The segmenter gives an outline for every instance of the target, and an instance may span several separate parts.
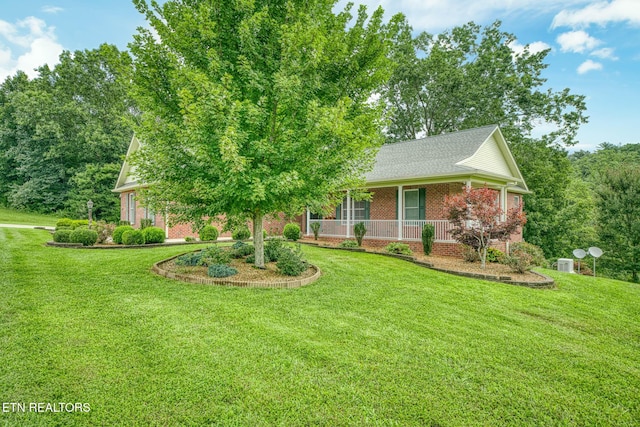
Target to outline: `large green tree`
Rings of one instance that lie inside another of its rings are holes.
[[[156,209],[167,208],[173,221],[202,223],[206,218],[224,215],[228,218],[253,220],[256,266],[263,267],[262,221],[265,215],[302,210],[304,206],[322,206],[336,201],[341,190],[362,186],[364,171],[371,167],[376,149],[382,142],[381,108],[372,102],[372,96],[389,76],[390,64],[387,57],[389,32],[395,27],[383,24],[383,10],[378,8],[369,18],[363,6],[352,21],[351,5],[337,15],[332,12],[334,0],[180,1],[168,1],[161,5],[154,1],[134,0],[135,5],[147,18],[157,35],[142,28],[130,47],[136,58],[135,91],[143,114],[141,126],[136,130],[144,145],[133,160],[140,178],[152,185],[142,195],[145,202]]]
[[[524,229],[525,239],[544,247],[547,255],[551,255],[553,239],[558,226],[556,214],[563,206],[563,197],[569,180],[570,168],[565,148],[576,143],[576,133],[580,124],[586,122],[584,97],[570,93],[568,89],[557,91],[545,88],[546,80],[541,74],[547,66],[545,58],[549,51],[532,52],[527,45],[520,52],[513,49],[516,37],[512,34],[502,31],[498,21],[484,28],[476,24],[469,23],[438,35],[423,33],[414,37],[410,26],[403,21],[399,26],[391,56],[397,66],[383,93],[391,123],[387,129],[387,140],[391,142],[494,124],[500,126],[533,194],[526,197],[525,207],[529,220]],[[542,123],[551,131],[539,136],[534,125]]]

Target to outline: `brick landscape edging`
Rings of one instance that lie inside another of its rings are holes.
[[[197,284],[229,286],[251,288],[284,288],[288,289],[297,288],[307,285],[316,281],[321,275],[321,271],[317,266],[309,264],[309,267],[315,270],[315,273],[309,277],[301,279],[285,280],[274,282],[250,281],[241,281],[225,278],[219,278],[201,277],[185,274],[172,272],[164,269],[163,265],[184,254],[180,254],[155,263],[152,268],[152,272],[167,278]]]

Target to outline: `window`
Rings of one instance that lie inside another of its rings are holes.
[[[361,221],[369,219],[369,211],[370,201],[356,201],[352,199],[350,202],[351,206],[350,219],[352,221]],[[336,212],[337,219],[342,219],[343,221],[347,219],[347,198],[345,197],[342,203],[338,208]]]
[[[136,214],[136,210],[135,193],[129,193],[127,196],[127,204],[128,210],[127,215],[127,219],[132,225],[135,224],[136,218],[135,219]]]
[[[514,196],[514,207],[519,207],[520,205],[520,196]]]
[[[321,220],[323,219],[323,215],[320,213],[321,214],[310,212],[310,220]]]
[[[150,209],[145,207],[144,210],[144,217],[145,219],[149,219],[152,221],[152,225],[155,226],[156,225],[155,216],[155,212]]]
[[[404,220],[420,220],[420,201],[419,192],[418,188],[413,190],[404,190]]]

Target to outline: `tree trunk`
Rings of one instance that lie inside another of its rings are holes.
[[[486,264],[487,248],[486,244],[481,250],[481,268],[485,270]]]
[[[263,226],[262,222],[263,220],[263,214],[259,211],[253,213],[253,240],[255,251],[255,260],[254,265],[258,268],[265,269],[264,256],[264,249]]]

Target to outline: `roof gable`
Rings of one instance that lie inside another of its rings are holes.
[[[127,151],[125,159],[123,163],[115,186],[114,191],[118,191],[124,189],[132,187],[137,183],[135,175],[135,167],[131,166],[128,161],[129,156],[140,148],[140,143],[136,136],[133,135]]]

